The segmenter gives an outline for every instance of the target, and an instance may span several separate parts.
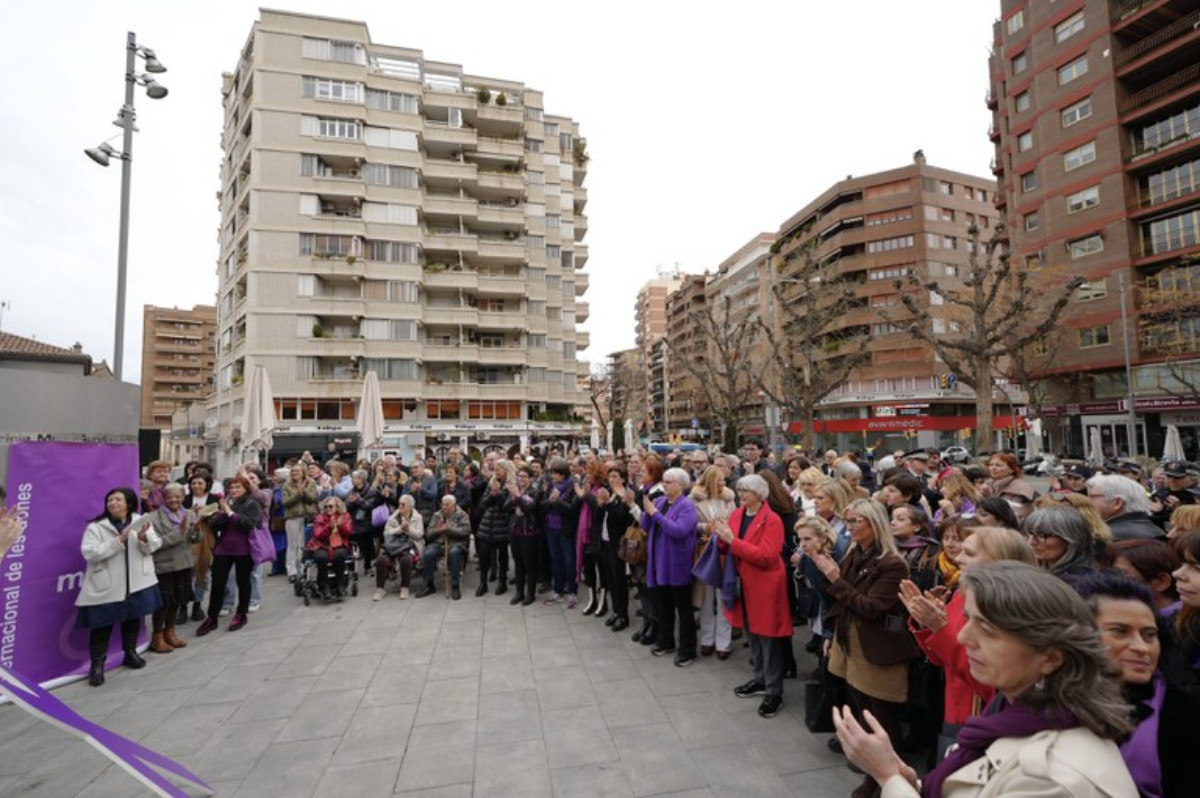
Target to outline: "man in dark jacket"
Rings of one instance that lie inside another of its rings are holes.
[[[1164,530],[1152,521],[1149,513],[1150,505],[1145,490],[1137,483],[1125,477],[1116,475],[1096,475],[1087,482],[1087,494],[1097,511],[1109,526],[1115,541],[1139,538],[1164,538]]]

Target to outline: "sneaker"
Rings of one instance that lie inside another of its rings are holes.
[[[401,587],[399,597],[401,600],[405,600],[409,598],[409,587]]]
[[[547,598],[543,600],[543,604],[547,605],[551,605],[555,604],[559,602],[563,599],[562,595],[555,592],[551,592]]]
[[[753,679],[734,689],[734,694],[739,697],[745,698],[765,694],[766,688],[764,684]]]
[[[222,617],[228,616],[231,612],[231,608],[227,607],[222,607],[219,612],[219,615]]]
[[[685,668],[692,664],[697,658],[695,655],[680,655],[675,657],[674,664],[676,667]]]
[[[257,612],[261,606],[259,603],[250,603],[248,607],[248,612],[253,613]]]
[[[566,605],[567,609],[574,609],[577,605],[578,600],[576,595],[571,594],[566,597]]]
[[[675,652],[677,647],[673,646],[667,647],[656,646],[651,650],[651,654],[656,657],[664,656]]]
[[[374,601],[379,601],[383,599],[385,595],[385,590],[382,588],[377,588],[374,592],[372,599]]]
[[[766,696],[763,700],[758,709],[758,714],[764,718],[772,718],[779,714],[783,707],[783,700],[781,696]]]

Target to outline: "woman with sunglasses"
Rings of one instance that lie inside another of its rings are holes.
[[[353,522],[341,499],[331,496],[321,501],[321,511],[314,520],[312,539],[307,543],[318,570],[318,587],[323,601],[330,601],[334,595],[340,601],[342,597],[342,587],[345,564],[349,556],[353,529]],[[329,564],[334,568],[334,588],[331,595],[329,583]]]

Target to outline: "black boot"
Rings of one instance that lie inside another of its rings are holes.
[[[104,671],[105,665],[105,657],[91,658],[91,663],[88,680],[89,684],[94,687],[100,686],[105,683],[105,675]]]
[[[205,621],[206,615],[199,602],[193,602],[192,609],[190,617],[192,621]]]
[[[641,643],[651,629],[652,627],[652,622],[648,619],[644,619],[642,628],[631,636],[631,640],[637,643]],[[653,636],[649,639],[653,642]]]
[[[517,605],[523,603],[524,598],[523,592],[517,591],[510,601],[510,605]]]
[[[183,625],[187,623],[188,619],[188,612],[186,604],[179,606],[176,614],[175,623],[177,625]]]
[[[507,574],[502,572],[499,576],[497,586],[494,594],[498,596],[505,594],[507,591],[508,584],[507,579]]]
[[[135,648],[131,647],[124,650],[124,655],[123,665],[131,669],[140,669],[146,667],[146,661],[138,653]]]
[[[651,622],[647,631],[643,633],[641,641],[642,645],[655,645],[657,642],[658,624],[654,622]]]
[[[481,574],[481,581],[475,593],[476,597],[481,597],[487,594],[488,590],[488,583],[485,575]]]

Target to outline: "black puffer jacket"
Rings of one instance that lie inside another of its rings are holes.
[[[494,493],[488,488],[481,497],[482,511],[476,533],[477,541],[492,543],[504,543],[508,542],[514,519],[514,511],[512,496],[506,491],[502,489]]]

